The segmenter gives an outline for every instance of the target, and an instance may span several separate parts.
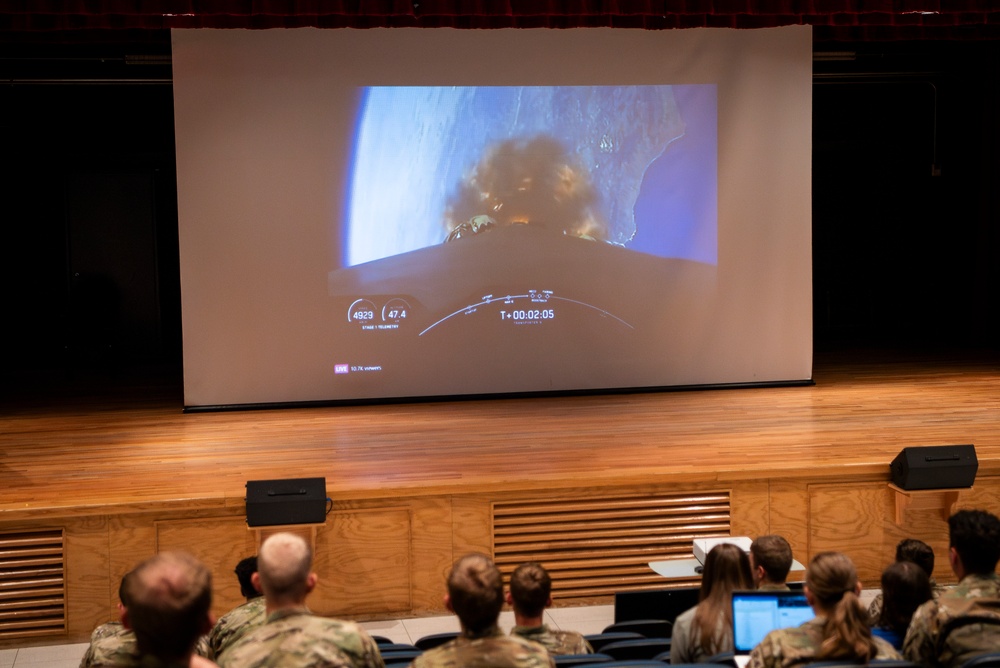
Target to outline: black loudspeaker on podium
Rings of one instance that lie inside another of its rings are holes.
[[[906,447],[897,455],[890,465],[892,482],[899,488],[906,490],[965,488],[973,485],[978,468],[978,462],[973,444],[937,446]]]
[[[327,503],[326,498],[325,478],[301,478],[299,479],[287,479],[252,481],[246,482],[246,505],[247,523],[250,527],[301,524],[322,524],[325,520]]]

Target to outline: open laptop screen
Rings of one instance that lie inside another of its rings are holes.
[[[747,654],[772,630],[797,626],[803,622],[813,618],[814,614],[802,591],[761,591],[737,591],[732,594],[733,616],[733,633],[735,654]]]

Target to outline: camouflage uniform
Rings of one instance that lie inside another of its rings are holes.
[[[965,632],[957,631],[950,636],[946,645],[938,649],[939,635],[942,628],[949,620],[963,615],[970,603],[976,599],[1000,599],[1000,576],[992,572],[988,575],[972,574],[965,576],[957,586],[941,594],[939,598],[925,603],[915,612],[903,644],[903,652],[906,659],[928,666],[959,666],[968,658],[980,653],[1000,651],[996,635],[983,633],[979,626],[965,627]]]
[[[436,648],[426,651],[413,661],[412,668],[554,668],[554,662],[549,653],[543,646],[518,636],[505,636],[496,625],[481,634],[463,633],[455,639]]]
[[[783,583],[768,583],[760,585],[757,589],[761,591],[790,591],[791,589],[787,584]]]
[[[218,619],[208,636],[208,641],[212,658],[218,658],[222,653],[226,649],[248,632],[263,624],[266,618],[266,605],[264,597],[259,596],[233,609]]]
[[[140,657],[136,643],[136,638],[134,632],[125,628],[121,622],[110,622],[99,626],[92,632],[90,644],[81,661],[80,668],[97,668],[102,666],[120,668],[137,668],[155,660],[151,657]],[[201,637],[195,648],[196,655],[207,656],[209,651],[206,637]]]
[[[101,666],[138,666],[138,657],[135,634],[130,630],[126,629],[121,622],[110,622],[99,626],[91,633],[90,644],[81,660],[80,668],[95,668]]]
[[[713,634],[711,647],[713,651],[705,652],[701,646],[700,640],[693,632],[692,625],[697,605],[680,614],[675,620],[672,628],[671,641],[671,664],[706,662],[706,659],[718,653],[734,651],[731,625],[726,625],[721,617],[717,621]]]
[[[264,624],[250,631],[228,648],[220,658],[218,663],[224,668],[290,668],[305,667],[328,668],[384,668],[384,663],[375,642],[364,629],[355,623],[316,616],[303,607],[275,611],[268,615]]]
[[[584,654],[593,653],[593,649],[587,640],[579,633],[572,631],[552,630],[546,624],[534,627],[516,626],[511,630],[511,634],[536,642],[544,646],[552,655],[569,654]]]
[[[826,621],[824,617],[818,616],[798,626],[771,631],[751,652],[748,668],[786,668],[790,666],[807,664],[817,660],[816,653],[823,641],[823,629]],[[888,642],[878,637],[872,637],[876,647],[876,654],[872,660],[893,659],[901,659],[900,655]]]

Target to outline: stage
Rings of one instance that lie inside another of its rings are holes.
[[[119,577],[137,561],[161,549],[188,549],[210,564],[216,574],[216,608],[221,612],[240,600],[231,566],[254,550],[262,534],[245,526],[246,481],[323,476],[333,509],[322,524],[302,528],[314,542],[321,585],[312,602],[318,612],[370,619],[440,612],[444,574],[455,557],[473,550],[491,553],[506,573],[523,560],[538,559],[551,568],[561,602],[608,602],[612,592],[688,584],[690,580],[667,582],[647,567],[650,560],[689,557],[692,537],[779,532],[789,538],[799,562],[826,548],[848,551],[867,585],[875,584],[901,536],[915,536],[931,542],[939,556],[936,577],[948,582],[945,515],[955,507],[982,507],[1000,513],[1000,360],[997,355],[929,357],[895,354],[891,357],[817,358],[812,386],[501,399],[184,414],[179,384],[124,376],[19,390],[8,383],[0,429],[0,544],[59,544],[43,567],[18,556],[0,592],[0,643],[34,637],[79,639],[112,614]],[[904,446],[975,444],[980,468],[970,490],[902,495],[889,488],[889,464]],[[37,593],[27,574],[37,572],[42,583]]]

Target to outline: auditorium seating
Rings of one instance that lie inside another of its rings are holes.
[[[617,632],[633,632],[638,633],[646,638],[670,638],[672,634],[672,622],[659,618],[648,618],[616,622],[604,628],[604,633]]]
[[[656,656],[670,650],[670,638],[657,637],[618,641],[603,646],[601,652],[610,655],[616,660],[632,660],[651,659]]]
[[[595,652],[599,652],[604,645],[614,642],[623,640],[640,639],[645,638],[642,634],[635,632],[623,632],[607,632],[595,634],[587,634],[584,636]]]

